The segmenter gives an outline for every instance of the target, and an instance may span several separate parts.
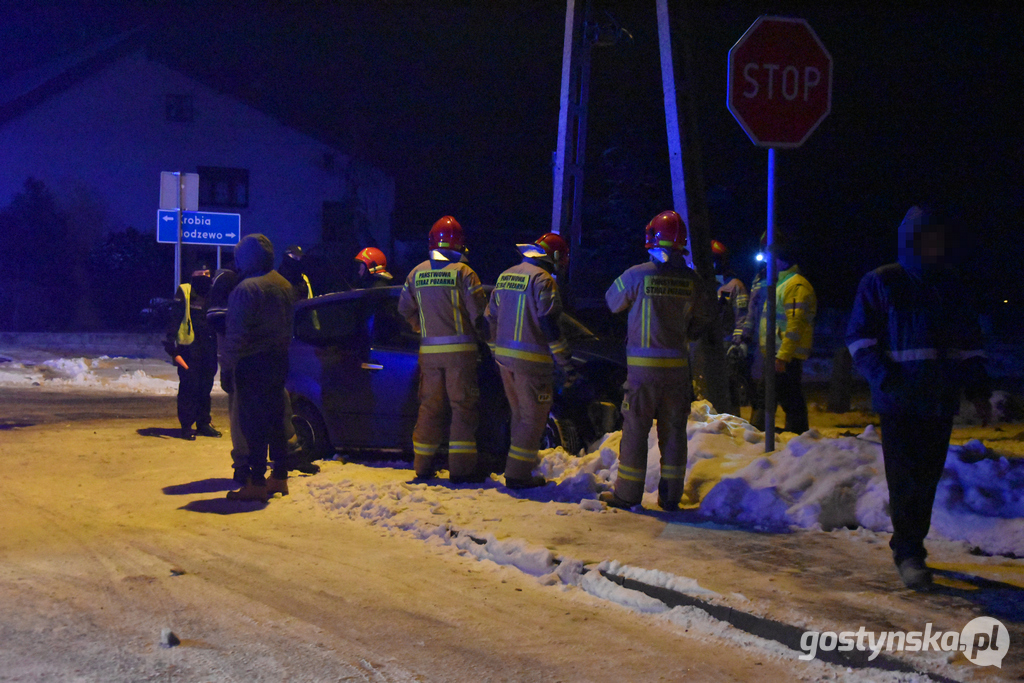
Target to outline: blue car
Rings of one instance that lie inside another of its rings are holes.
[[[292,403],[293,419],[304,457],[309,460],[329,458],[337,451],[345,455],[360,453],[400,453],[412,459],[412,433],[418,410],[418,337],[398,312],[397,303],[401,287],[395,286],[330,294],[298,302],[295,307],[294,334],[289,353],[290,366],[287,386]],[[619,410],[625,373],[623,345],[599,339],[574,317],[563,315],[562,328],[574,351],[581,378],[573,387],[557,392],[541,448],[560,446],[574,453],[595,438],[620,427]],[[486,345],[481,343],[479,373],[480,397],[480,425],[477,435],[478,451],[493,471],[502,471],[509,442],[509,410],[497,368]]]

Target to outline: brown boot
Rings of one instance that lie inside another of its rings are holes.
[[[277,493],[281,493],[283,497],[289,494],[287,479],[279,479],[271,476],[267,479],[266,492],[268,497],[272,497]]]
[[[226,496],[228,500],[267,502],[268,498],[268,487],[264,484],[255,484],[250,480],[244,484],[241,488],[235,491],[229,491]]]

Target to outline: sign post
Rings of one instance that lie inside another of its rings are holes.
[[[830,111],[832,87],[832,58],[813,30],[804,19],[768,16],[760,16],[730,50],[728,61],[727,107],[755,145],[768,148],[767,217],[766,229],[768,253],[766,277],[767,289],[766,312],[766,347],[764,357],[765,405],[765,452],[774,450],[776,400],[775,389],[776,290],[777,268],[774,246],[776,211],[775,191],[776,149],[800,147]]]
[[[179,237],[173,240],[163,240],[175,242],[175,289],[181,284],[181,212],[188,210],[195,211],[198,207],[199,175],[194,173],[161,172],[160,191],[160,202],[159,209],[164,210],[175,210],[178,214],[178,229]]]

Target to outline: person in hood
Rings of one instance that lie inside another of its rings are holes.
[[[193,441],[196,434],[209,437],[220,437],[221,433],[212,424],[210,396],[217,370],[217,340],[214,332],[207,322],[206,316],[212,281],[210,268],[201,266],[192,272],[188,282],[179,285],[174,298],[175,328],[169,331],[163,343],[165,349],[176,366],[179,379],[177,398],[177,412],[182,438]]]
[[[430,480],[436,475],[434,457],[448,435],[449,479],[454,483],[483,482],[484,476],[479,468],[476,438],[479,392],[477,373],[479,355],[477,330],[486,304],[486,296],[479,277],[465,261],[465,245],[462,227],[452,216],[444,216],[434,223],[429,233],[429,259],[418,265],[409,273],[399,297],[398,310],[413,329],[421,335],[419,354],[420,379],[418,416],[413,433],[414,465],[417,481]]]
[[[631,267],[615,280],[604,295],[611,313],[628,312],[626,349],[627,359],[627,377],[621,409],[623,417],[618,472],[613,491],[602,492],[599,499],[612,507],[629,508],[641,504],[645,488],[650,430],[656,419],[661,459],[658,505],[665,511],[677,511],[682,498],[687,459],[686,426],[693,394],[689,360],[689,343],[705,333],[712,320],[713,310],[712,291],[687,264],[687,226],[676,211],[665,211],[653,218],[646,228],[646,245],[651,261]]]
[[[506,461],[505,485],[515,490],[546,485],[545,477],[531,474],[539,461],[539,446],[553,401],[553,371],[556,363],[569,384],[573,384],[576,375],[569,347],[558,325],[562,303],[554,274],[568,270],[569,247],[562,237],[548,232],[531,244],[517,245],[524,260],[500,275],[492,292],[486,313],[486,319],[494,345],[494,353],[511,411],[511,439]]]
[[[955,269],[949,263],[949,224],[926,207],[916,206],[909,210],[898,229],[898,261],[870,271],[860,280],[845,340],[857,368],[870,384],[873,408],[880,415],[882,446],[893,532],[890,545],[898,574],[907,588],[928,589],[933,578],[926,564],[924,540],[928,533],[936,489],[946,461],[953,421],[963,391],[986,422],[991,415],[989,379],[985,370],[979,318]]]
[[[273,268],[274,252],[271,241],[262,234],[252,234],[243,238],[235,248],[234,258],[239,281],[229,295],[225,326],[223,362],[232,376],[237,394],[239,424],[248,450],[247,463],[235,466],[234,478],[241,488],[228,493],[229,499],[264,501],[277,492],[287,496],[287,438],[282,417],[285,413],[285,382],[288,370],[288,350],[291,338],[293,311],[292,284]],[[266,479],[268,454],[272,466],[271,477]]]
[[[285,251],[278,269],[279,273],[290,282],[293,288],[294,301],[298,301],[313,297],[313,291],[310,281],[303,268],[304,250],[298,245],[290,245]]]

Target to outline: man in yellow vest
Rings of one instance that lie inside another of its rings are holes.
[[[779,406],[785,411],[785,431],[801,434],[809,429],[807,404],[802,387],[802,375],[803,361],[809,358],[812,349],[814,320],[816,316],[817,304],[814,288],[802,273],[796,261],[796,247],[787,235],[777,235],[773,243],[779,272],[776,288],[776,321],[775,358],[776,388]],[[764,355],[767,340],[766,331],[767,299],[760,318],[759,335],[760,349]],[[754,427],[764,430],[763,410],[760,424],[753,421]],[[758,391],[763,395],[763,381]]]
[[[181,430],[181,437],[188,440],[194,440],[196,434],[211,437],[220,437],[221,433],[212,426],[210,397],[217,369],[217,343],[214,331],[207,322],[207,301],[212,281],[210,269],[204,265],[192,272],[189,282],[180,284],[175,295],[173,320],[177,321],[176,327],[170,331],[163,343],[166,350],[176,366],[179,378],[177,398],[177,413]]]

